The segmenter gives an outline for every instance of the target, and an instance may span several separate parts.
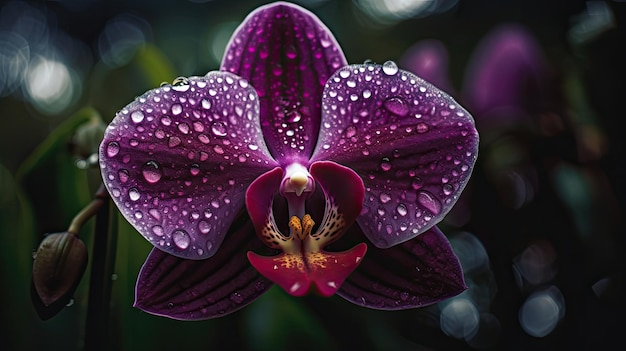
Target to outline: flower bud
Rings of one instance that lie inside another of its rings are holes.
[[[42,241],[35,255],[32,274],[32,298],[40,318],[48,319],[57,314],[70,300],[86,269],[88,257],[86,247],[76,234],[69,232],[47,234]]]

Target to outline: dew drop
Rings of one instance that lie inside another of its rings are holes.
[[[120,181],[120,182],[125,183],[128,181],[129,177],[129,171],[125,169],[120,169],[118,173],[118,177]]]
[[[402,203],[399,203],[396,209],[397,213],[401,216],[406,216],[408,212],[406,205]]]
[[[144,116],[143,112],[138,110],[139,111],[135,111],[131,114],[131,118],[134,123],[139,123],[143,121],[144,117]]]
[[[190,126],[187,123],[183,122],[184,123],[180,123],[178,126],[179,131],[184,134],[188,134],[190,130]]]
[[[380,201],[384,204],[384,203],[388,203],[391,199],[390,195],[389,195],[385,193],[381,193],[379,197]]]
[[[223,148],[219,145],[215,145],[213,148],[214,151],[218,154],[223,154],[224,152]]]
[[[202,108],[207,109],[207,110],[211,108],[211,104],[210,100],[206,99],[203,99],[201,102],[201,104]]]
[[[211,130],[214,135],[222,137],[227,135],[227,132],[226,127],[223,123],[218,121],[219,122],[214,122],[211,127]]]
[[[428,132],[429,128],[427,124],[423,123],[419,123],[416,125],[416,129],[417,133],[422,134]]]
[[[140,193],[137,188],[130,188],[128,192],[129,197],[132,201],[136,201],[139,200],[140,197]]]
[[[168,142],[168,146],[171,148],[175,147],[181,144],[181,142],[182,142],[180,138],[176,136],[173,136],[169,138]]]
[[[189,90],[189,82],[188,78],[184,77],[178,77],[173,81],[172,85],[172,89],[179,92],[184,92],[188,90]]]
[[[243,296],[239,293],[237,292],[233,292],[230,296],[230,300],[237,304],[239,304],[243,302],[244,300]]]
[[[176,230],[172,233],[172,238],[173,240],[175,245],[181,249],[187,249],[190,243],[190,238],[188,234],[184,230],[180,229]]]
[[[142,168],[142,174],[145,180],[148,182],[153,184],[158,182],[161,178],[163,174],[158,163],[154,161],[147,161]]]
[[[367,99],[367,98],[371,97],[372,94],[371,91],[366,89],[362,92],[362,96]]]
[[[182,111],[182,106],[179,104],[174,104],[173,106],[172,104],[171,110],[173,115],[179,115]]]
[[[249,149],[254,151],[258,150],[259,147],[257,145],[253,144],[249,144],[248,147]]]
[[[200,221],[198,224],[198,228],[200,232],[200,233],[205,234],[209,233],[210,229],[211,229],[209,223],[205,221]]]
[[[383,171],[389,171],[392,167],[392,165],[389,159],[389,158],[386,157],[381,160],[380,167]]]
[[[451,195],[453,193],[454,189],[454,187],[450,184],[444,184],[443,187],[443,193],[447,196]]]
[[[438,215],[441,210],[441,203],[430,193],[426,191],[420,191],[418,194],[418,200],[420,204],[430,211],[434,215]]]
[[[409,111],[409,108],[405,102],[401,99],[397,97],[394,97],[387,99],[384,103],[385,108],[390,112],[402,117],[407,115]]]
[[[191,175],[195,176],[199,174],[200,172],[200,168],[198,164],[193,164],[192,166],[191,164],[190,171]]]
[[[346,137],[350,138],[354,136],[355,136],[356,132],[357,132],[356,127],[355,127],[351,125],[346,128]]]
[[[423,182],[421,178],[420,177],[416,177],[414,178],[413,179],[411,185],[413,189],[418,190],[423,187]]]
[[[107,155],[108,157],[112,157],[116,156],[119,152],[120,148],[119,144],[117,142],[113,141],[114,142],[109,142],[107,146]]]
[[[156,225],[152,227],[152,231],[155,235],[159,236],[163,236],[164,235],[164,231],[161,225]]]
[[[383,72],[387,75],[391,76],[397,74],[398,70],[398,67],[394,61],[387,61],[383,64],[382,68]]]

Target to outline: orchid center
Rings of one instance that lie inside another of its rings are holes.
[[[353,223],[362,206],[363,192],[362,182],[352,170],[331,162],[320,162],[312,164],[310,171],[300,164],[295,163],[282,170],[278,168],[261,176],[259,181],[252,184],[248,191],[248,200],[254,198],[262,201],[247,201],[253,222],[264,225],[256,227],[258,236],[268,247],[282,251],[277,256],[267,257],[249,251],[248,258],[251,264],[264,276],[280,286],[291,295],[300,296],[313,292],[325,296],[331,296],[336,292],[347,277],[358,265],[365,254],[367,246],[362,243],[345,252],[330,252],[323,249],[330,243],[340,238]],[[279,183],[279,192],[287,201],[289,213],[288,227],[290,233],[282,233],[275,221],[272,204],[275,193],[270,189]],[[312,201],[311,206],[324,206],[321,221],[317,227],[311,215],[306,212],[306,203],[318,185],[324,194],[325,201]],[[263,208],[263,212],[255,210]]]

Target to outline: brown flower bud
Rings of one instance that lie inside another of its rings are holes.
[[[86,247],[76,234],[68,232],[50,234],[44,237],[36,253],[33,266],[31,296],[40,317],[45,320],[55,315],[69,302],[86,269],[88,257]]]

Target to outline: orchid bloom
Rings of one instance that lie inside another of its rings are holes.
[[[471,115],[445,93],[411,73],[399,70],[395,63],[349,65],[331,32],[311,13],[295,5],[281,2],[257,8],[237,29],[226,50],[220,70],[198,77],[183,78],[149,91],[121,110],[107,128],[99,156],[104,182],[124,217],[154,246],[138,277],[135,305],[148,313],[188,320],[214,318],[237,310],[261,296],[275,283],[295,297],[314,292],[327,297],[336,294],[356,304],[377,309],[401,309],[425,306],[457,294],[465,289],[461,267],[445,236],[435,226],[448,212],[467,183],[477,156],[478,135]],[[356,242],[355,246],[341,252],[329,248]]]

